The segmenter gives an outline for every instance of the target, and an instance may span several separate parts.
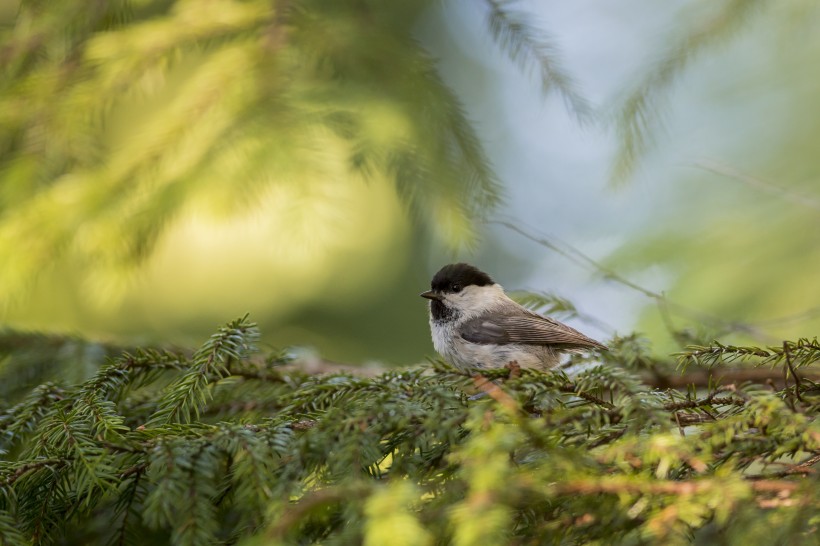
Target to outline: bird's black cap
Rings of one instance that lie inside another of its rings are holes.
[[[495,284],[491,277],[474,266],[466,263],[457,263],[445,266],[436,273],[431,282],[431,290],[443,292],[452,291],[454,286],[461,288],[472,285],[479,286],[485,286]]]

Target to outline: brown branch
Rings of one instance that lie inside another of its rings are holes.
[[[298,421],[294,422],[290,425],[293,430],[303,431],[312,428],[319,423],[315,420],[307,419],[303,419]]]
[[[559,387],[559,390],[564,393],[573,394],[581,398],[607,408],[610,409],[615,409],[615,406],[611,403],[604,400],[587,392],[578,390],[577,386],[573,384],[566,384]]]
[[[721,368],[696,370],[679,375],[663,375],[656,372],[642,376],[642,381],[646,386],[662,389],[681,389],[689,386],[704,387],[718,383],[734,383],[751,382],[765,384],[770,380],[781,387],[786,383],[781,369],[747,368]],[[310,359],[296,362],[276,368],[276,372],[284,374],[291,372],[303,373],[309,375],[318,375],[344,373],[364,377],[374,377],[388,370],[389,368],[374,366],[363,367],[318,359]],[[576,391],[574,386],[562,388],[562,392],[573,394],[599,405],[610,407],[609,403],[588,393]],[[815,382],[820,382],[820,370],[803,369],[800,377]],[[234,373],[247,378],[266,379],[251,372]],[[268,380],[277,380],[274,376]],[[471,377],[469,373],[462,374]]]
[[[726,484],[713,480],[681,481],[659,481],[647,483],[640,483],[624,480],[584,479],[557,483],[550,489],[557,494],[596,494],[601,493],[612,494],[629,493],[648,494],[691,495],[724,488]],[[754,492],[772,492],[782,494],[789,494],[799,487],[798,483],[785,480],[768,480],[746,481]]]
[[[737,405],[741,406],[746,403],[742,399],[736,398],[730,396],[726,397],[717,397],[718,392],[716,392],[711,395],[703,399],[686,401],[666,404],[662,408],[669,411],[676,411],[684,409],[692,409],[699,408],[703,406],[714,405]]]
[[[614,431],[608,434],[589,444],[589,450],[609,443],[615,441],[619,439],[627,432],[628,428],[626,427],[618,431]]]
[[[804,476],[815,473],[817,471],[811,467],[820,461],[820,453],[816,453],[807,459],[795,465],[786,465],[788,466],[785,470],[770,474],[762,475],[753,475],[747,476],[747,479],[752,480],[764,480],[776,478],[782,478],[795,475],[800,475]]]
[[[99,444],[112,451],[118,452],[129,453],[144,453],[144,450],[138,449],[131,446],[116,444],[108,441],[102,440]]]
[[[803,404],[803,400],[800,391],[802,385],[801,384],[800,376],[796,373],[794,368],[792,364],[790,351],[789,346],[787,341],[783,341],[783,353],[785,357],[788,368],[792,375],[794,379],[795,385],[795,390],[794,388],[796,398]]]
[[[124,546],[126,543],[126,530],[129,517],[133,503],[137,495],[140,480],[143,474],[143,470],[148,466],[146,464],[136,471],[136,475],[133,483],[130,487],[131,493],[124,509],[123,519],[120,525],[119,529],[117,542],[118,546]]]
[[[240,377],[246,379],[258,380],[267,382],[280,383],[284,383],[286,381],[282,374],[277,371],[266,369],[252,369],[244,367],[240,368],[229,366],[228,369],[228,377]]]
[[[680,426],[688,426],[716,421],[716,418],[710,415],[698,414],[683,414],[676,412],[671,419]]]
[[[6,487],[16,482],[17,480],[30,471],[51,465],[55,465],[55,467],[60,467],[66,465],[67,461],[63,459],[45,459],[43,460],[35,461],[24,464],[19,467],[3,481],[0,481],[0,486]]]
[[[120,478],[124,479],[134,474],[137,474],[137,479],[139,479],[140,474],[149,466],[148,463],[141,463],[127,469],[120,474]]]
[[[772,369],[764,368],[723,368],[710,370],[699,370],[679,375],[659,375],[647,376],[642,379],[645,384],[656,388],[667,389],[671,388],[678,389],[693,385],[697,387],[704,387],[718,383],[740,383],[745,382],[764,383],[771,381],[779,385],[785,385],[782,369],[776,368]],[[816,382],[820,381],[820,370],[812,370],[802,369],[803,378]]]
[[[264,411],[272,411],[282,408],[282,403],[275,401],[237,401],[218,404],[209,404],[201,414],[210,416],[226,414],[233,415],[243,412]]]
[[[490,396],[497,402],[501,404],[509,410],[514,412],[518,411],[518,405],[515,400],[495,383],[479,373],[472,377],[476,388]]]

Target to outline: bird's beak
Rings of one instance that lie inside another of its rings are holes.
[[[433,290],[429,290],[420,294],[421,297],[426,298],[432,300],[441,301],[442,299],[441,295]]]

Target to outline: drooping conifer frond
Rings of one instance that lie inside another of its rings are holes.
[[[578,121],[584,123],[592,120],[593,109],[587,100],[579,91],[573,77],[563,68],[558,47],[554,41],[532,25],[529,17],[514,8],[515,0],[487,0],[490,10],[488,21],[493,36],[512,61],[523,70],[528,71],[534,66],[537,71],[542,90],[545,94],[554,91],[560,95],[569,111]]]
[[[638,163],[649,147],[653,133],[661,123],[660,119],[664,95],[688,65],[704,51],[728,39],[743,26],[754,10],[767,3],[759,0],[723,0],[707,21],[697,24],[674,46],[666,52],[629,95],[620,107],[615,122],[619,137],[618,141],[619,147],[611,179],[616,183],[622,183],[633,173]]]

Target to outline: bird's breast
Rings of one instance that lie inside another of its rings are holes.
[[[454,339],[452,359],[457,366],[465,368],[501,368],[513,362],[524,368],[548,369],[558,364],[558,357],[548,346],[531,346],[511,344],[507,345],[483,344],[471,343],[459,337]]]

